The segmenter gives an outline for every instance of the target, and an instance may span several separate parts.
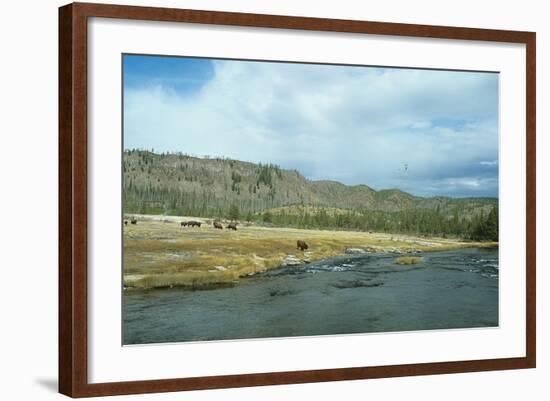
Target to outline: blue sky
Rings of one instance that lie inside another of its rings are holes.
[[[254,162],[273,163],[289,169],[297,169],[308,178],[336,180],[350,185],[366,184],[376,189],[398,188],[420,196],[498,196],[498,73],[489,73],[346,66],[125,55],[123,59],[124,77],[124,147],[186,153],[198,156],[221,156]]]

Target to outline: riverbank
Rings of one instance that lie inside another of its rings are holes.
[[[183,291],[178,288],[141,291],[126,291],[123,306],[123,344],[147,344],[169,342],[223,340],[365,333],[400,332],[414,330],[427,330],[484,327],[499,327],[499,290],[498,249],[474,249],[470,248],[439,252],[426,252],[422,254],[422,262],[416,265],[395,265],[395,255],[381,254],[351,255],[338,256],[304,265],[282,268],[249,277],[237,286],[209,291]]]
[[[214,228],[210,219],[161,216],[137,216],[137,224],[124,225],[124,287],[130,289],[184,287],[195,289],[236,284],[242,278],[284,265],[300,265],[347,253],[395,253],[396,255],[439,251],[468,248],[498,247],[496,242],[474,242],[440,238],[424,238],[398,234],[299,229],[238,225],[237,231]],[[190,220],[202,222],[201,227],[181,227],[180,222]],[[297,239],[305,241],[310,248],[303,252],[295,248]]]

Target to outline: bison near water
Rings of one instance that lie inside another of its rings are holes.
[[[233,229],[231,230],[237,231],[237,223],[232,223],[228,224],[226,228],[229,229]]]
[[[299,250],[304,251],[308,249],[309,247],[307,243],[305,241],[301,240],[297,240],[297,249],[301,249]]]
[[[214,228],[219,229],[223,229],[223,228],[222,224],[218,221],[214,221],[213,224]]]

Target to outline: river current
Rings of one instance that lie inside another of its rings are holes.
[[[239,339],[401,331],[483,327],[498,327],[498,249],[463,249],[443,252],[424,253],[421,264],[404,266],[394,264],[395,254],[383,254],[345,255],[305,265],[279,268],[244,279],[234,287],[195,291],[176,289],[153,290],[138,292],[125,292],[123,298],[123,343],[131,344]]]

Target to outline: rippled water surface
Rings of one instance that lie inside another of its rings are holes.
[[[465,249],[453,251],[422,254],[423,260],[420,264],[408,266],[394,265],[395,255],[377,254],[342,256],[302,266],[280,268],[245,279],[236,287],[197,291],[175,289],[128,293],[123,296],[123,336],[125,344],[129,344],[316,335],[498,326],[498,249]]]

